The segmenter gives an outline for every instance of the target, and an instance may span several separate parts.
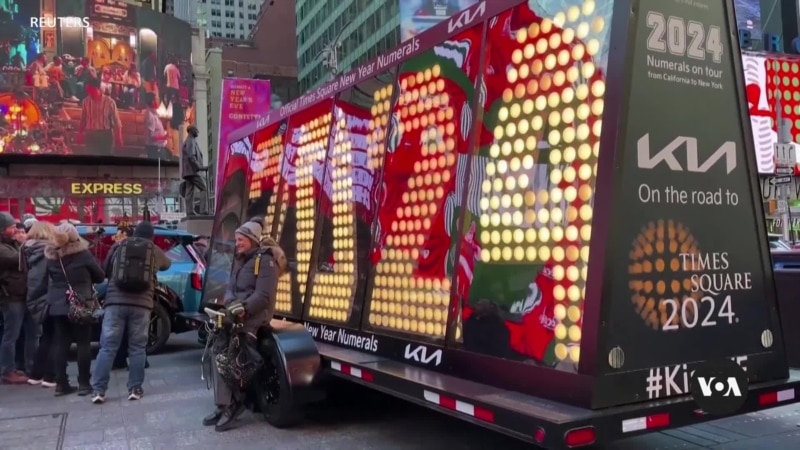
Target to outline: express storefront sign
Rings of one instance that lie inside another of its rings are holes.
[[[137,195],[142,194],[144,190],[141,183],[106,182],[88,182],[84,183],[71,183],[70,190],[71,194],[76,195]]]

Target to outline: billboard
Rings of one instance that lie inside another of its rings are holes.
[[[410,39],[440,22],[448,18],[455,13],[478,3],[478,0],[409,0],[400,2],[401,34],[401,40],[404,41]]]
[[[219,196],[222,191],[222,185],[226,177],[226,166],[229,156],[228,136],[233,131],[259,118],[263,114],[269,111],[271,102],[271,88],[270,81],[264,80],[233,78],[227,78],[222,81],[220,109],[220,116],[217,151],[215,186],[215,192]]]
[[[774,145],[779,142],[790,142],[797,146],[800,141],[800,108],[795,104],[800,98],[800,87],[797,82],[796,74],[800,69],[800,58],[795,55],[747,52],[742,57],[747,99],[759,174],[775,174],[774,153]],[[800,173],[800,163],[795,169],[795,173]]]
[[[0,4],[0,155],[103,157],[154,159],[177,163],[180,150],[180,134],[186,125],[193,122],[194,106],[191,58],[191,29],[189,24],[170,16],[115,0],[56,0],[49,2],[11,0]],[[30,20],[39,17],[80,19],[74,20]]]

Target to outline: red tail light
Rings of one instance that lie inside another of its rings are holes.
[[[191,285],[193,289],[198,290],[202,290],[202,277],[199,273],[195,272],[194,271],[191,275]]]
[[[591,427],[585,427],[569,430],[565,435],[564,439],[565,443],[568,448],[575,448],[594,444],[596,439],[596,433],[594,428],[590,426]]]

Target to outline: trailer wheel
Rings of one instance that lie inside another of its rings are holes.
[[[266,422],[277,428],[286,428],[296,425],[302,418],[301,410],[292,397],[282,360],[273,343],[269,351],[270,357],[266,364],[259,382],[255,387],[256,403]]]

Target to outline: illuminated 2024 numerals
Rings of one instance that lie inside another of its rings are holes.
[[[332,134],[333,141],[327,157],[328,162],[325,177],[325,185],[330,184],[332,235],[332,244],[335,262],[331,268],[332,272],[319,271],[315,276],[311,297],[309,317],[345,323],[349,318],[356,287],[356,235],[355,208],[353,190],[353,166],[352,141],[348,128],[347,114],[337,106],[335,112]],[[321,252],[320,258],[327,256]]]
[[[405,75],[401,78],[395,114],[399,135],[407,132],[412,135],[419,135],[420,157],[414,164],[413,173],[403,186],[395,183],[387,188],[401,191],[402,204],[394,213],[384,212],[393,216],[389,230],[385,230],[386,241],[381,260],[377,265],[374,289],[369,314],[369,323],[374,326],[434,337],[443,337],[446,326],[450,284],[449,278],[428,277],[415,275],[415,263],[420,257],[420,251],[430,232],[433,217],[440,213],[445,197],[444,184],[451,180],[455,167],[455,126],[453,122],[455,112],[445,88],[441,67],[437,65],[418,73]]]

